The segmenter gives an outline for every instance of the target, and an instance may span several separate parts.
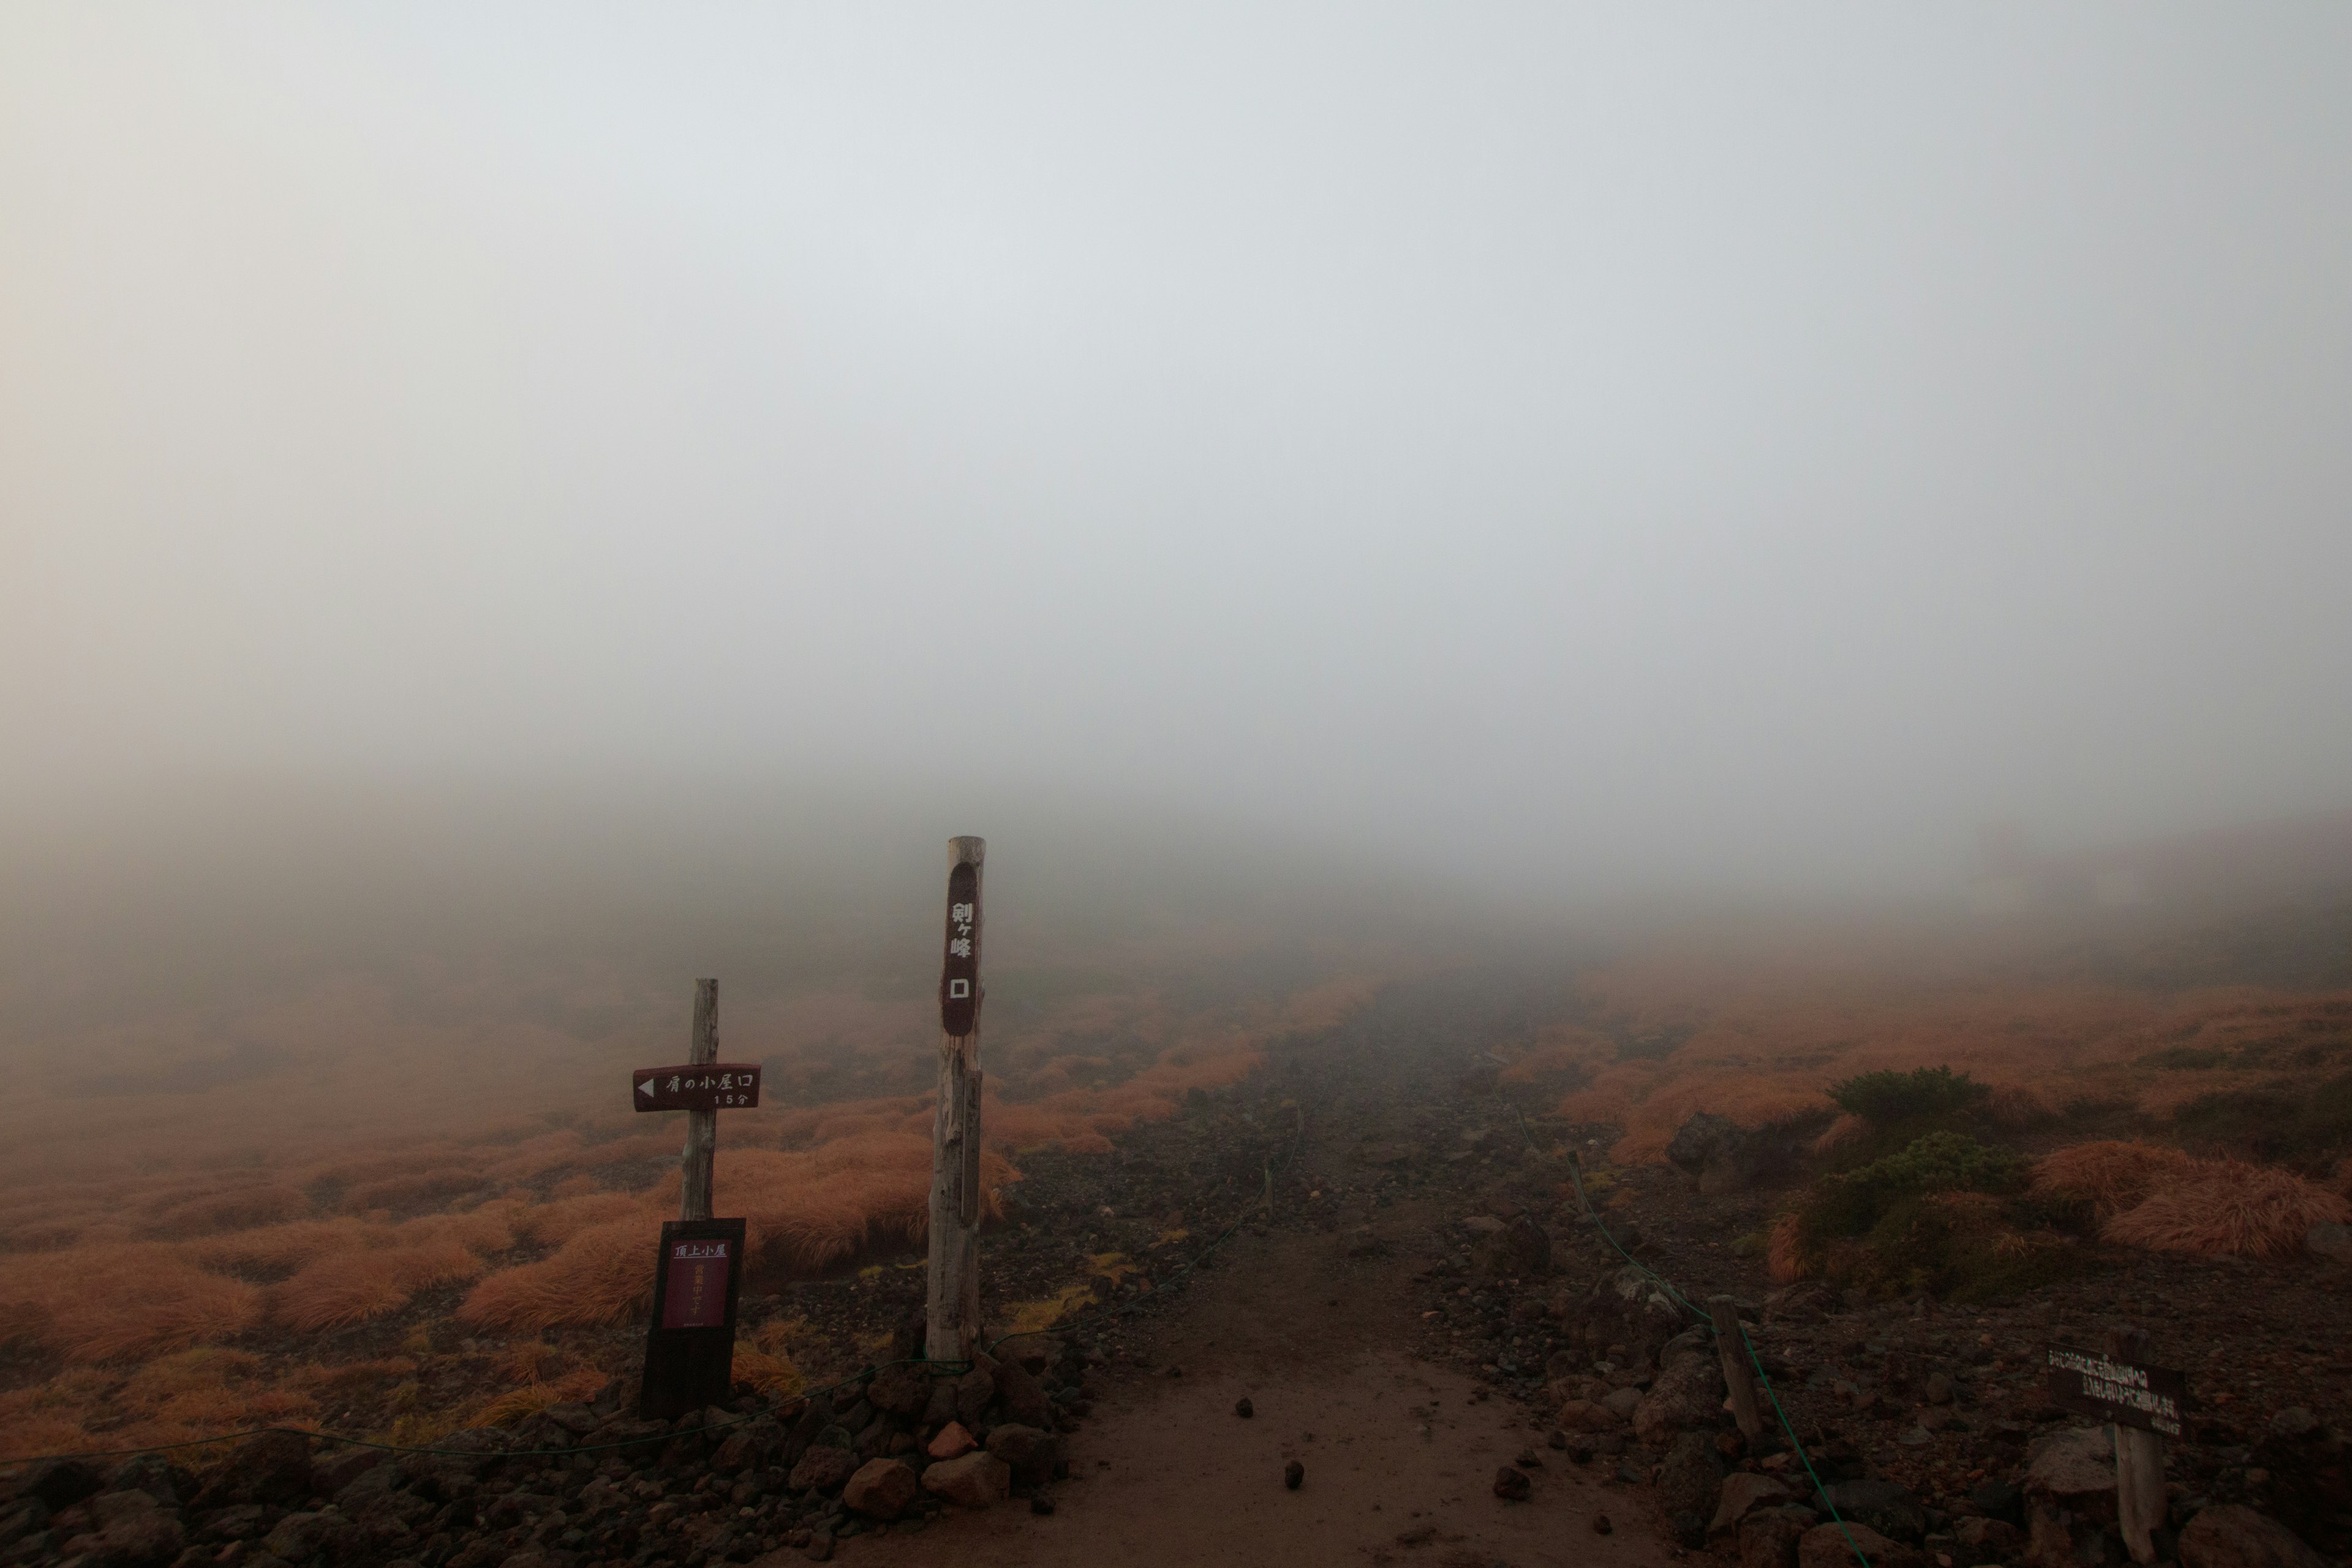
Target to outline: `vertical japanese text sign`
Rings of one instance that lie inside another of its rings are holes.
[[[743,1218],[667,1222],[663,1225],[640,1403],[642,1417],[665,1420],[727,1400],[731,1390],[731,1364],[746,1228]]]
[[[949,881],[945,953],[940,995],[943,1033],[950,1038],[966,1039],[976,1031],[980,1000],[981,886],[979,867],[965,859],[951,867]]]

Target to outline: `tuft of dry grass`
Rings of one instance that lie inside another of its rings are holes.
[[[1769,1234],[1766,1255],[1769,1277],[1778,1284],[1790,1284],[1809,1277],[1812,1270],[1801,1249],[1801,1215],[1791,1210],[1775,1221]]]
[[[452,1235],[383,1248],[336,1251],[320,1256],[271,1291],[271,1316],[293,1329],[308,1331],[348,1325],[401,1310],[419,1289],[475,1278],[484,1272],[484,1261]]]
[[[630,1217],[577,1230],[550,1258],[495,1273],[476,1286],[458,1309],[458,1317],[469,1322],[495,1328],[538,1330],[562,1323],[601,1324],[624,1322],[646,1309],[651,1299],[652,1261],[659,1237],[660,1216],[642,1206]]]
[[[2079,1144],[2056,1151],[2035,1165],[2032,1189],[2040,1194],[2089,1202],[2103,1220],[2135,1207],[2157,1191],[2197,1175],[2201,1163],[2180,1151],[2135,1141],[2104,1141]]]
[[[2211,1257],[2285,1258],[2301,1254],[2307,1231],[2316,1223],[2352,1221],[2352,1202],[2284,1170],[2233,1162],[2209,1162],[2189,1178],[2160,1189],[2107,1223],[2103,1233],[2106,1240],[2152,1249]]]
[[[595,1396],[610,1380],[604,1373],[593,1368],[580,1368],[551,1382],[530,1384],[506,1391],[490,1400],[473,1416],[471,1424],[479,1426],[509,1426],[527,1415],[554,1405],[585,1401]]]

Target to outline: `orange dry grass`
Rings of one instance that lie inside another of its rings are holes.
[[[632,1217],[579,1229],[548,1258],[498,1272],[478,1284],[458,1308],[459,1318],[488,1327],[537,1329],[562,1323],[600,1324],[624,1322],[644,1310],[651,1297],[650,1261],[659,1238],[660,1215],[641,1207]]]
[[[2197,1175],[2201,1163],[2180,1151],[2137,1142],[2108,1141],[2085,1143],[2056,1151],[2036,1164],[2033,1176],[2034,1192],[2090,1202],[2104,1219],[2137,1206],[2156,1191]]]
[[[330,1253],[312,1260],[271,1293],[271,1316],[291,1327],[305,1331],[346,1325],[400,1310],[419,1289],[478,1277],[485,1269],[483,1259],[453,1237],[446,1236],[404,1245]]]
[[[1767,1252],[1768,1271],[1770,1279],[1780,1284],[1791,1283],[1807,1277],[1810,1268],[1800,1249],[1800,1215],[1792,1210],[1777,1219],[1769,1235]]]
[[[0,1310],[36,1323],[39,1340],[73,1360],[89,1362],[156,1354],[231,1336],[259,1321],[262,1293],[251,1284],[206,1272],[166,1243],[79,1248],[71,1258],[37,1268],[16,1268],[0,1275]]]
[[[2210,1162],[2189,1179],[2160,1189],[2135,1207],[2107,1222],[2103,1234],[2110,1241],[2154,1249],[2201,1255],[2278,1258],[2300,1254],[2306,1233],[2315,1223],[2352,1221],[2352,1202],[2283,1170],[2231,1162]]]

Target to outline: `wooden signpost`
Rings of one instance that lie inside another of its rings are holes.
[[[2150,1365],[2148,1336],[2137,1329],[2111,1332],[2105,1355],[2053,1346],[2046,1352],[2049,1397],[2053,1405],[2105,1418],[2111,1424],[2116,1465],[2119,1529],[2134,1563],[2151,1563],[2158,1560],[2152,1532],[2165,1523],[2168,1505],[2163,1479],[2163,1437],[2179,1436],[2188,1396],[2184,1372]]]
[[[940,993],[942,1037],[934,1133],[934,1171],[929,1211],[929,1260],[925,1353],[933,1360],[968,1361],[979,1331],[977,1236],[981,1207],[982,1080],[978,1059],[980,1007],[984,994],[980,981],[982,879],[986,844],[977,837],[950,838],[945,947]]]
[[[681,1217],[663,1226],[640,1400],[640,1415],[647,1419],[667,1419],[723,1401],[731,1390],[731,1360],[746,1232],[745,1220],[712,1218],[717,1111],[758,1105],[761,1070],[756,1065],[718,1062],[717,979],[697,980],[688,1064],[633,1070],[631,1099],[639,1111],[684,1110],[688,1113],[687,1141],[681,1153]]]

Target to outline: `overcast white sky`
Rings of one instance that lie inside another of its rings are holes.
[[[1935,879],[1992,816],[2074,841],[2352,803],[2352,10],[2337,5],[1383,6],[190,6],[16,3],[0,9],[0,717],[17,828],[74,795],[235,773],[583,781],[779,773],[955,795],[967,785],[1231,816],[1526,880]]]

